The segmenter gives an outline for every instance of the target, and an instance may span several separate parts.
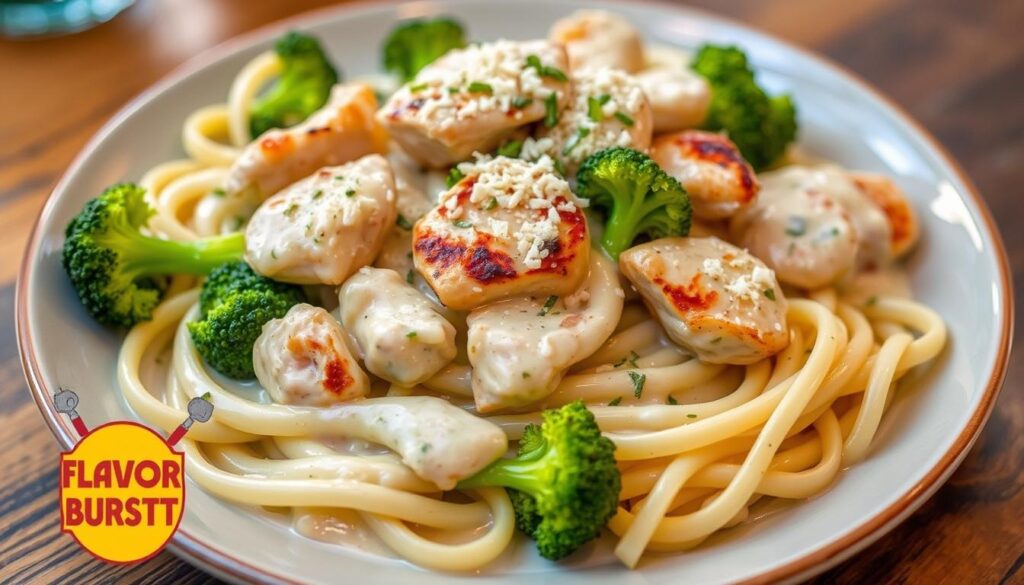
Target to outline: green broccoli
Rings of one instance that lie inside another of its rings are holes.
[[[698,51],[691,66],[695,72],[707,79],[711,87],[712,97],[704,127],[713,130],[724,130],[755,169],[762,169],[777,160],[784,152],[787,145],[795,139],[797,127],[795,106],[788,95],[770,97],[757,83],[744,52],[737,47],[727,46],[703,45]]]
[[[536,541],[539,554],[554,561],[571,554],[587,542],[599,536],[602,528],[616,512],[621,484],[620,474],[614,458],[615,443],[602,436],[592,414],[580,400],[556,410],[544,411],[542,426],[528,425],[520,442],[517,457],[497,461],[475,475],[459,483],[460,488],[499,486],[507,489],[516,511],[516,526]]]
[[[234,293],[250,290],[274,293],[292,298],[294,304],[305,301],[305,296],[300,287],[270,279],[257,273],[244,261],[226,263],[212,270],[203,285],[199,296],[201,313],[204,317],[217,305]]]
[[[606,219],[601,245],[614,260],[640,236],[651,239],[688,235],[692,212],[689,196],[677,180],[662,170],[656,162],[641,152],[623,147],[614,147],[597,152],[585,159],[576,176],[578,196],[589,199],[591,206],[604,211]]]
[[[285,128],[300,123],[326,103],[329,98],[332,87],[339,81],[339,75],[327,57],[316,38],[302,33],[292,31],[277,40],[274,50],[282,62],[283,68],[279,78],[269,91],[255,100],[251,108],[250,128],[252,136],[256,137],[273,128]]]
[[[187,325],[196,349],[209,365],[222,374],[235,379],[249,379],[255,376],[252,359],[253,345],[261,333],[263,325],[272,319],[283,317],[293,305],[305,301],[305,296],[299,287],[275,281],[257,274],[244,262],[232,262],[214,269],[203,286],[200,295],[201,320],[191,322]]]
[[[239,233],[187,242],[165,240],[145,235],[141,231],[155,211],[144,200],[145,190],[137,185],[126,183],[109,187],[103,194],[87,203],[68,225],[62,252],[62,262],[74,288],[86,309],[98,322],[108,325],[128,327],[150,318],[162,295],[161,277],[174,274],[204,275],[220,264],[241,258],[244,252],[244,235]]]
[[[420,19],[401,22],[394,28],[384,42],[382,49],[384,67],[395,74],[404,82],[411,80],[422,69],[452,49],[462,48],[466,46],[464,30],[461,24],[451,18],[441,17],[434,19]]]

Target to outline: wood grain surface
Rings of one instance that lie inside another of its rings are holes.
[[[146,563],[128,567],[111,566],[92,559],[59,531],[57,496],[57,448],[25,386],[14,337],[13,292],[21,255],[33,220],[54,183],[89,137],[122,105],[174,67],[203,50],[246,30],[330,2],[310,0],[268,2],[249,0],[143,0],[110,23],[76,36],[18,43],[0,42],[0,444],[7,446],[0,451],[0,582],[137,583],[208,583],[216,580],[165,553]],[[1024,3],[1020,0],[843,0],[701,0],[693,4],[737,19],[828,56],[856,72],[897,101],[944,143],[972,177],[997,218],[1009,250],[1019,301],[1024,293],[1024,230],[1021,226],[1024,174]],[[1024,362],[1018,362],[1019,350],[1013,353],[1005,386],[986,429],[959,471],[924,507],[893,532],[851,560],[815,580],[819,583],[1024,583]]]

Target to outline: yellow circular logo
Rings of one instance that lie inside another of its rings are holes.
[[[61,455],[60,472],[61,531],[70,533],[87,551],[104,560],[119,563],[135,562],[152,557],[164,547],[178,527],[183,510],[185,493],[183,454],[173,450],[165,439],[147,427],[131,422],[113,422],[92,430],[80,440],[73,450]]]

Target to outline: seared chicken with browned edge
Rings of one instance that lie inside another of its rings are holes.
[[[246,229],[246,259],[257,272],[278,280],[300,284],[339,285],[359,268],[372,262],[396,220],[396,187],[389,163],[381,155],[371,155],[342,166],[324,168],[265,201],[252,217]]]
[[[342,324],[357,343],[364,365],[371,373],[401,386],[413,386],[431,377],[456,356],[455,329],[438,311],[438,307],[420,293],[400,275],[392,270],[364,267],[344,283],[339,293]]]
[[[387,149],[387,135],[374,117],[378,104],[372,88],[362,82],[334,86],[328,103],[302,123],[290,128],[269,130],[249,144],[231,167],[225,183],[225,191],[230,195],[253,194],[258,199],[265,199],[292,183],[309,175],[321,167],[339,165],[372,153],[384,153]]]
[[[545,157],[536,163],[499,156],[458,165],[464,177],[442,196],[437,207],[416,223],[413,235],[415,268],[434,290],[442,303],[450,308],[468,310],[503,298],[526,294],[538,296],[569,294],[577,288],[586,275],[590,250],[589,235],[581,201],[574,196],[567,182],[556,174],[551,159]]]
[[[694,213],[698,218],[712,220],[730,217],[754,200],[760,187],[754,171],[742,157],[736,146],[723,134],[693,130],[658,136],[652,147],[651,156],[665,171],[677,179],[686,190],[690,198]]]
[[[786,319],[786,301],[772,271],[756,258],[743,250],[716,238],[666,238],[633,247],[621,255],[619,265],[623,273],[641,295],[647,305],[657,317],[671,339],[703,362],[728,364],[750,364],[775,354],[787,345],[789,337]]]
[[[468,159],[476,152],[492,151],[517,128],[541,120],[548,122],[561,111],[572,95],[565,52],[561,46],[543,41],[498,41],[451,51],[421,71],[391,97],[376,116],[407,153],[425,166],[440,168]]]
[[[258,380],[277,403],[311,406],[325,406],[365,396],[369,391],[369,381],[354,359],[345,343],[345,333],[339,323],[325,309],[302,303],[292,307],[284,317],[267,321],[253,348],[253,364]]]

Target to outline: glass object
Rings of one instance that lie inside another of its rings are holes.
[[[68,34],[88,29],[111,19],[132,4],[135,0],[0,0],[0,34],[9,38],[19,38]]]

